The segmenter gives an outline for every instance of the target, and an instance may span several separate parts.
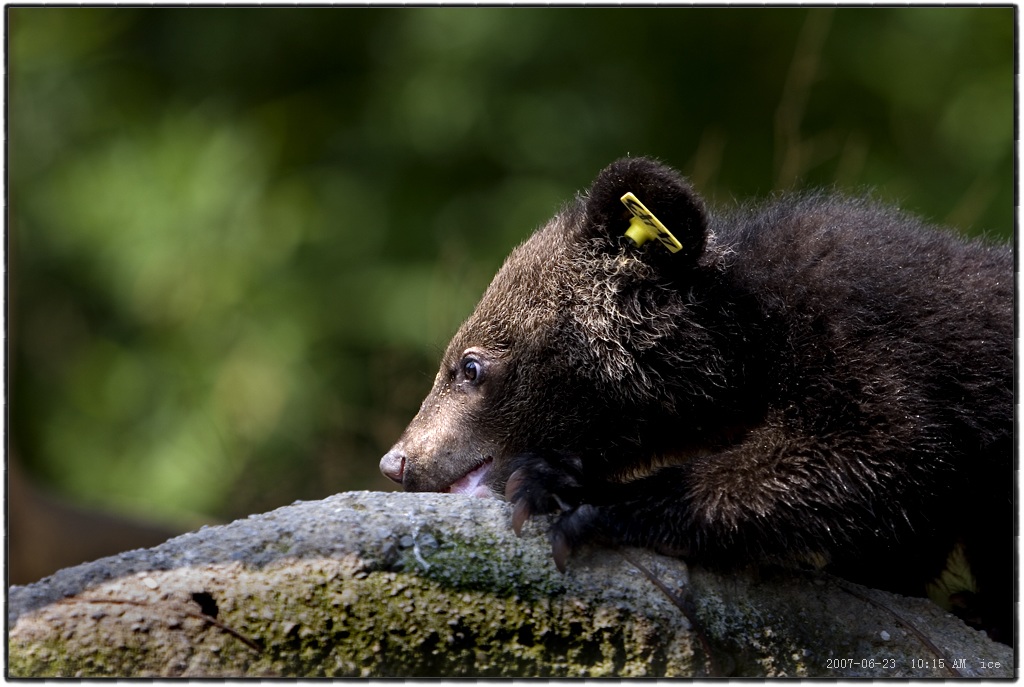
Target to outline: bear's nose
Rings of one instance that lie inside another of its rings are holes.
[[[382,474],[399,484],[402,483],[405,469],[406,457],[402,451],[394,447],[381,459],[379,467]]]

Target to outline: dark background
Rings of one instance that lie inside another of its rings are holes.
[[[438,355],[507,252],[614,158],[630,153],[656,156],[684,171],[714,204],[787,189],[826,185],[850,192],[869,191],[960,232],[1008,240],[1014,228],[1014,12],[1013,8],[622,9],[477,8],[305,9],[132,9],[8,7],[8,389],[12,568],[34,561],[55,512],[84,525],[94,510],[165,525],[154,536],[350,489],[391,489],[376,467],[431,385]],[[115,536],[109,522],[101,525],[112,551],[149,540]],[[63,547],[67,565],[106,551]],[[38,577],[46,566],[12,572],[11,582]]]

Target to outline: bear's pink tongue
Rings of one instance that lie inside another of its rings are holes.
[[[460,493],[482,498],[493,498],[494,494],[491,489],[483,483],[490,469],[492,461],[488,460],[481,465],[453,483],[449,488],[449,493]]]

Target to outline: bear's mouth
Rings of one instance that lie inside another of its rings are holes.
[[[485,482],[493,463],[493,459],[488,458],[450,485],[446,491],[454,494],[459,493],[481,498],[495,498],[495,494]]]

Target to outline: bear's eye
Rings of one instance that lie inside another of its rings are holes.
[[[462,372],[465,379],[472,384],[479,384],[482,379],[483,373],[483,365],[476,359],[467,357],[462,360]]]

